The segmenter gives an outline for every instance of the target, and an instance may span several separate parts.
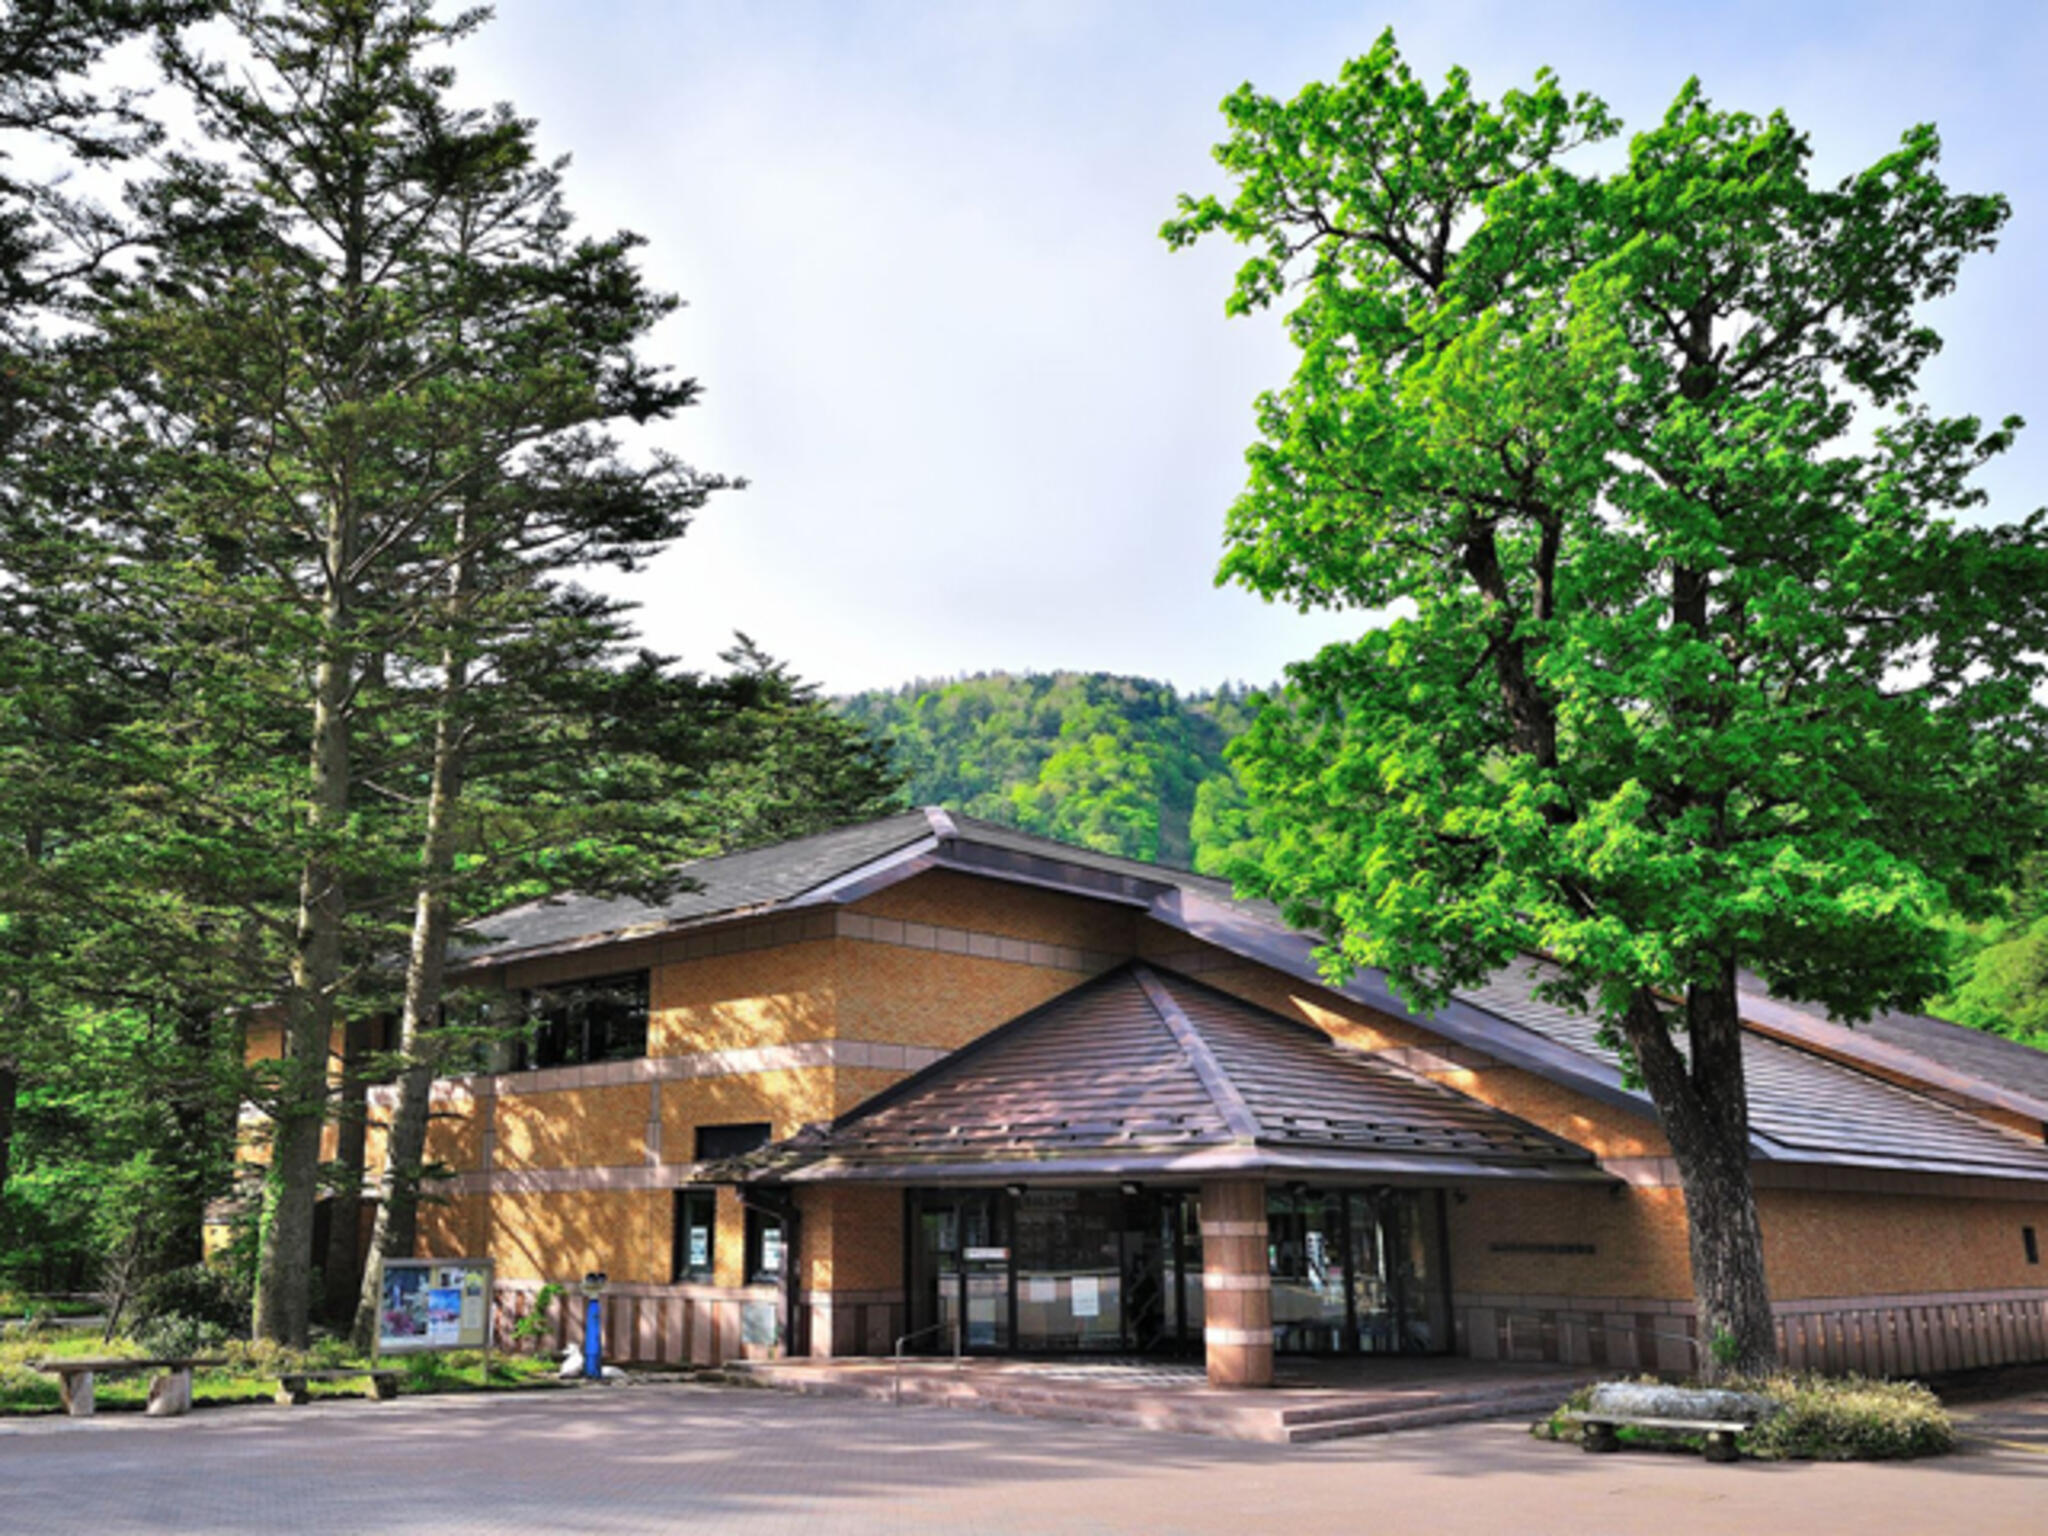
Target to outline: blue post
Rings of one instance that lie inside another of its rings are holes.
[[[607,1278],[603,1272],[593,1272],[585,1276],[582,1288],[586,1301],[584,1336],[584,1375],[586,1379],[601,1380],[603,1371],[602,1356],[602,1294]]]

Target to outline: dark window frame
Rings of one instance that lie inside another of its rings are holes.
[[[712,1186],[685,1186],[675,1190],[671,1281],[675,1283],[711,1283],[715,1280],[717,1248],[717,1189]],[[689,1231],[699,1224],[706,1230],[707,1237],[704,1263],[700,1266],[689,1263]],[[704,1214],[701,1223],[692,1219],[693,1209]]]
[[[575,979],[553,986],[527,990],[522,997],[528,1032],[520,1044],[516,1070],[535,1070],[641,1059],[647,1057],[650,1017],[650,972],[644,969]],[[607,1012],[604,1005],[621,1004],[620,1011]]]
[[[698,1125],[694,1132],[694,1157],[696,1161],[705,1162],[744,1155],[766,1145],[772,1138],[772,1123],[765,1121],[751,1121]]]
[[[2040,1261],[2040,1253],[2036,1230],[2032,1225],[2022,1226],[2022,1236],[2026,1262],[2030,1265],[2038,1265]]]

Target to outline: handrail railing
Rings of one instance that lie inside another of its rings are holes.
[[[904,1347],[908,1342],[949,1329],[952,1337],[954,1367],[958,1371],[962,1360],[962,1329],[958,1319],[952,1319],[911,1332],[896,1338],[893,1356],[892,1406],[901,1406],[901,1373],[904,1360]]]

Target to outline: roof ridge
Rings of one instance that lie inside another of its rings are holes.
[[[1162,978],[1142,961],[1132,964],[1131,972],[1152,1007],[1180,1046],[1203,1087],[1234,1136],[1247,1141],[1257,1141],[1262,1130],[1258,1120],[1200,1032],[1168,990]]]

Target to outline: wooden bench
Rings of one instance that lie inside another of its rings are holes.
[[[1704,1458],[1712,1462],[1733,1462],[1741,1459],[1735,1437],[1753,1426],[1751,1421],[1696,1420],[1574,1412],[1566,1416],[1581,1423],[1583,1427],[1582,1449],[1589,1453],[1612,1453],[1622,1448],[1615,1430],[1625,1426],[1680,1433],[1695,1433],[1705,1435]]]
[[[361,1367],[280,1373],[277,1400],[280,1404],[297,1405],[309,1400],[308,1382],[319,1380],[341,1380],[369,1378],[375,1398],[380,1401],[393,1400],[398,1394],[399,1381],[404,1371],[377,1367]]]
[[[1736,1437],[1747,1431],[1772,1408],[1768,1402],[1743,1393],[1619,1383],[1596,1386],[1587,1409],[1568,1413],[1565,1417],[1583,1426],[1582,1449],[1589,1453],[1612,1453],[1622,1449],[1616,1430],[1624,1426],[1674,1433],[1703,1435],[1705,1460],[1726,1464],[1741,1459]]]
[[[91,1416],[95,1411],[96,1377],[155,1371],[161,1373],[150,1383],[145,1413],[151,1416],[179,1416],[189,1411],[192,1404],[192,1370],[227,1363],[219,1357],[168,1357],[164,1358],[78,1357],[29,1361],[31,1368],[59,1377],[60,1397],[64,1411],[71,1416]]]

